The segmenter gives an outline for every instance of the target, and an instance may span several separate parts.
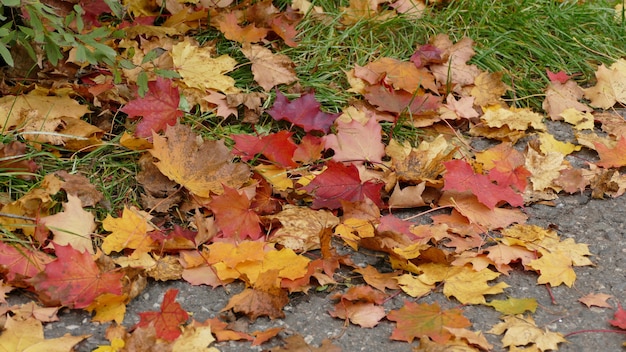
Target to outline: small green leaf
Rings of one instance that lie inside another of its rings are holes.
[[[1,2],[3,6],[12,7],[18,7],[20,4],[20,0],[0,0],[0,4]]]
[[[0,43],[0,55],[2,58],[6,63],[8,65],[12,67],[14,66],[14,62],[9,50],[8,49],[5,45],[1,45]]]
[[[168,78],[170,79],[177,78],[181,78],[180,74],[172,70],[159,69],[157,68],[153,70],[155,74],[164,78]]]
[[[146,71],[141,71],[143,72],[140,72],[137,78],[138,92],[141,97],[144,97],[148,90],[148,77]]]
[[[144,64],[148,62],[152,61],[157,58],[161,56],[165,51],[165,49],[156,47],[158,48],[156,48],[153,49],[146,54],[142,60],[141,64]]]

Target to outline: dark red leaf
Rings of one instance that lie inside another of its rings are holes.
[[[431,63],[435,63],[439,64],[443,62],[442,57],[442,51],[438,48],[430,44],[426,44],[419,47],[410,58],[410,59],[418,68],[423,67]]]
[[[414,115],[422,115],[432,113],[438,109],[441,104],[441,98],[427,93],[425,94],[415,95],[402,90],[391,90],[381,85],[367,86],[364,96],[369,102],[380,110],[395,113],[410,113]]]
[[[362,183],[360,179],[358,169],[353,165],[346,166],[340,162],[328,161],[326,170],[314,178],[304,189],[314,196],[312,208],[317,209],[325,207],[331,209],[336,209],[341,207],[341,201],[355,202],[364,200],[366,197],[374,201],[377,205],[382,206],[380,196],[380,192],[383,184],[369,181]]]
[[[301,127],[307,132],[315,130],[327,133],[330,131],[330,127],[338,116],[337,114],[328,114],[320,110],[321,104],[315,98],[314,94],[310,93],[305,94],[299,98],[290,101],[279,91],[277,91],[275,101],[271,109],[267,111],[275,120],[285,120],[292,123],[297,126]]]
[[[148,91],[144,97],[135,99],[120,110],[132,118],[143,116],[143,119],[136,125],[135,135],[139,137],[146,138],[152,136],[152,131],[159,132],[165,130],[168,125],[173,126],[179,118],[183,116],[183,112],[178,109],[180,99],[178,87],[172,85],[172,81],[158,76],[156,81],[148,82]]]

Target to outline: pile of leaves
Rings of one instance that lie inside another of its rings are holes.
[[[93,67],[71,48],[58,66],[40,68],[41,84],[3,84],[0,102],[1,127],[4,134],[0,168],[32,181],[32,188],[15,198],[9,189],[1,201],[0,222],[5,235],[0,243],[1,296],[17,288],[35,293],[40,301],[21,305],[2,304],[2,346],[73,346],[87,336],[68,336],[44,341],[41,322],[54,320],[59,307],[88,310],[94,322],[115,322],[106,332],[111,343],[99,351],[121,351],[157,344],[171,351],[207,350],[211,341],[244,340],[260,345],[282,332],[280,327],[253,333],[233,331],[219,316],[203,322],[192,320],[176,301],[176,290],[166,292],[160,311],[141,313],[140,323],[131,328],[122,326],[127,304],[144,289],[149,279],[186,281],[215,288],[240,280],[247,286],[222,309],[250,317],[282,318],[291,294],[307,293],[319,286],[335,287],[333,317],[369,329],[385,318],[396,324],[390,339],[411,342],[418,339],[422,349],[434,344],[481,350],[493,349],[481,331],[473,331],[461,308],[443,310],[438,304],[418,303],[418,299],[436,290],[464,305],[490,305],[504,316],[488,333],[501,335],[504,347],[531,346],[540,351],[554,349],[566,339],[560,334],[536,327],[531,315],[538,303],[532,298],[489,299],[491,295],[508,292],[505,280],[490,282],[517,269],[537,273],[537,284],[572,286],[576,279],[575,267],[592,265],[587,245],[561,238],[556,230],[528,224],[524,206],[591,189],[594,198],[619,197],[626,191],[626,177],[619,169],[626,165],[626,122],[612,107],[626,103],[626,60],[598,68],[595,84],[583,89],[564,72],[549,73],[542,113],[511,106],[502,98],[510,88],[502,82],[502,73],[486,72],[469,63],[475,52],[470,37],[454,41],[441,33],[418,45],[411,57],[382,57],[343,73],[355,99],[339,113],[326,112],[314,93],[299,85],[293,62],[279,49],[298,46],[298,24],[305,15],[327,22],[325,11],[303,0],[294,1],[281,12],[269,1],[232,3],[201,1],[194,4],[165,1],[162,9],[143,2],[129,2],[127,19],[114,22],[104,1],[79,2],[85,10],[83,31],[106,26],[124,34],[104,42],[118,54],[115,65]],[[33,176],[42,166],[24,157],[30,149],[75,158],[111,142],[137,156],[140,198],[98,220],[94,214],[109,207],[89,176],[69,170]],[[390,3],[352,0],[335,26],[350,26],[362,20],[381,21],[392,16],[421,16],[424,4],[407,0]],[[386,253],[393,271],[383,273],[371,266],[360,268],[336,249],[345,245],[356,251],[362,248]],[[238,59],[217,53],[217,41],[200,43],[189,35],[204,30],[216,31],[240,51]],[[245,125],[254,133],[226,135],[223,139],[204,138],[202,133],[216,124]],[[424,225],[393,215],[397,209],[441,210]],[[570,125],[575,139],[563,142],[550,133],[546,119]],[[363,284],[342,286],[335,272],[349,268],[363,277]],[[386,312],[383,302],[400,291],[407,297],[404,307]],[[244,65],[250,69],[254,80],[243,85],[229,74]],[[597,158],[583,161],[568,156],[583,149],[596,152]],[[620,306],[612,325],[626,330],[626,315]],[[591,305],[607,304],[603,295],[591,295],[584,301]],[[409,126],[416,138],[396,137],[396,132]],[[489,141],[483,149],[474,148],[476,141]]]

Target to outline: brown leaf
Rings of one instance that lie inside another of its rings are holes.
[[[233,188],[238,188],[248,181],[250,174],[249,168],[245,164],[232,162],[233,156],[223,141],[205,141],[188,127],[179,124],[168,127],[164,137],[153,133],[154,147],[148,151],[159,160],[154,163],[164,175],[185,187],[192,193],[201,197],[208,197],[212,194],[223,194],[223,184]]]
[[[293,63],[288,56],[281,54],[275,54],[265,47],[258,45],[253,45],[245,44],[241,50],[244,55],[251,61],[252,65],[251,69],[254,76],[255,81],[266,91],[280,84],[289,84],[297,81]]]

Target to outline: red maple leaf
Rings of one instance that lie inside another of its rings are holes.
[[[367,86],[364,96],[372,105],[376,106],[378,110],[396,113],[410,113],[413,115],[422,115],[432,113],[438,110],[442,98],[428,93],[416,95],[402,90],[391,90],[381,85]]]
[[[480,174],[476,174],[471,166],[466,162],[462,160],[452,160],[447,162],[443,163],[447,171],[444,176],[445,185],[443,190],[469,191],[475,195],[481,203],[492,209],[500,202],[504,201],[514,206],[523,206],[523,197],[512,189],[509,185],[501,185],[493,183],[488,176]]]
[[[240,194],[237,190],[224,185],[224,193],[213,198],[209,205],[215,216],[216,223],[223,233],[225,237],[229,237],[241,240],[249,236],[253,241],[263,236],[259,223],[260,219],[254,210],[250,209],[251,203],[245,193]]]
[[[623,309],[620,303],[618,303],[618,308],[614,315],[614,316],[613,320],[610,320],[609,323],[614,326],[618,327],[622,329],[626,329],[626,310]]]
[[[109,293],[117,295],[122,295],[122,279],[124,274],[120,272],[102,272],[98,267],[89,253],[76,250],[69,245],[63,246],[53,243],[57,259],[47,264],[45,270],[27,281],[33,285],[36,290],[70,308],[84,308],[90,305],[100,294]]]
[[[546,72],[550,81],[553,82],[558,82],[562,84],[564,84],[571,78],[563,71],[559,71],[558,73],[554,73],[547,69],[546,68]]]
[[[360,179],[358,169],[353,165],[346,166],[341,163],[330,161],[327,164],[327,169],[313,179],[304,189],[314,196],[312,208],[317,209],[325,207],[331,209],[336,209],[341,207],[341,201],[355,202],[364,200],[366,197],[374,201],[377,205],[382,206],[380,196],[380,192],[383,184],[369,181],[362,183]]]
[[[402,234],[408,236],[412,241],[421,239],[411,232],[411,227],[415,224],[410,221],[403,220],[391,214],[381,216],[380,222],[377,228],[377,233],[388,232],[393,232]]]
[[[110,13],[111,10],[104,0],[80,0],[79,4],[82,8],[84,12],[83,16],[83,20],[87,23],[95,26],[99,26],[101,25],[98,19],[99,16],[104,13]]]
[[[9,282],[19,279],[33,277],[42,271],[46,264],[50,263],[53,259],[44,253],[39,251],[33,250],[18,244],[11,245],[4,242],[0,242],[0,265],[8,270],[6,277]]]
[[[338,116],[337,114],[328,114],[320,110],[321,104],[315,98],[314,94],[310,93],[305,94],[298,98],[290,101],[279,91],[277,91],[275,101],[271,109],[267,110],[268,114],[276,120],[286,120],[297,126],[301,127],[308,132],[314,130],[321,131],[328,134],[330,127]]]
[[[188,313],[182,309],[181,305],[175,301],[175,298],[178,293],[178,289],[169,289],[164,296],[161,307],[159,312],[145,312],[139,313],[140,317],[140,322],[136,325],[139,327],[146,327],[153,323],[157,337],[167,341],[173,341],[181,335],[180,325],[186,322],[189,317]]]
[[[294,153],[293,160],[301,162],[304,164],[308,164],[313,162],[321,158],[323,151],[325,147],[323,139],[319,137],[314,136],[307,134],[300,140],[300,144],[298,144],[298,147]]]
[[[258,154],[262,154],[266,156],[268,160],[275,162],[284,167],[294,167],[298,165],[293,161],[294,152],[297,148],[291,137],[294,133],[283,130],[266,136],[259,137],[251,135],[230,135],[235,143],[233,150],[233,154],[241,157],[245,161],[252,160]]]
[[[165,130],[168,125],[173,126],[179,118],[183,116],[183,112],[178,109],[180,99],[178,87],[172,85],[172,81],[158,76],[157,80],[148,82],[148,91],[143,98],[138,98],[130,102],[119,111],[126,113],[131,118],[135,118],[143,115],[143,119],[136,125],[135,135],[139,137],[146,138],[152,136],[152,131],[159,132]]]

